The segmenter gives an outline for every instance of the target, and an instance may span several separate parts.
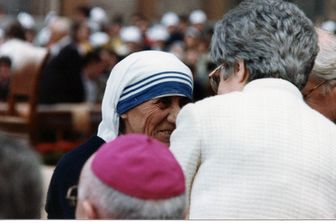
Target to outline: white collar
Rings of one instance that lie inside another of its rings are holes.
[[[254,80],[246,84],[243,90],[243,92],[253,91],[267,88],[279,91],[284,91],[289,92],[295,95],[296,97],[303,98],[302,94],[298,88],[293,84],[289,81],[278,78],[264,78],[260,79]]]

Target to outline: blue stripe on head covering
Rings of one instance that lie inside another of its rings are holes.
[[[192,80],[189,75],[186,74],[182,72],[172,71],[164,71],[166,72],[162,72],[154,74],[135,83],[128,86],[123,89],[123,94],[122,92],[121,98],[126,95],[130,92],[134,90],[134,88],[140,88],[151,82],[153,82],[159,79],[169,78],[173,77],[183,79],[188,82],[189,82],[191,86],[193,85]]]
[[[169,81],[160,83],[151,86],[142,90],[137,93],[130,96],[118,102],[117,109],[117,113],[120,115],[133,108],[140,104],[157,97],[167,95],[172,95],[183,96],[188,97],[191,101],[192,99],[192,84],[191,86],[188,84],[180,82],[172,81]]]

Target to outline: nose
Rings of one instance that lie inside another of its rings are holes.
[[[181,109],[181,108],[178,102],[174,103],[171,106],[171,108],[168,115],[167,120],[171,123],[175,124],[176,122],[176,118],[178,114],[178,113]]]

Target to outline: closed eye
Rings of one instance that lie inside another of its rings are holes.
[[[190,99],[186,97],[181,97],[179,100],[179,104],[180,108],[184,107],[186,104],[190,103]]]
[[[165,109],[171,106],[172,102],[171,97],[164,97],[157,99],[158,100],[154,103],[161,109]]]
[[[164,97],[157,99],[154,103],[161,109],[166,109],[172,106],[173,101],[173,97]],[[180,108],[181,108],[190,102],[190,99],[186,97],[179,97],[179,99],[178,104]]]

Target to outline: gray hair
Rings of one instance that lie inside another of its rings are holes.
[[[318,36],[318,42],[320,50],[316,58],[314,67],[313,68],[313,73],[317,76],[327,80],[331,80],[336,79],[336,37],[331,33],[318,28],[316,28],[316,29]]]
[[[90,159],[84,166],[81,174],[78,192],[78,201],[87,200],[94,205],[100,218],[109,219],[113,218],[114,219],[183,219],[186,203],[186,198],[185,194],[172,198],[161,200],[144,200],[137,198],[131,197],[112,188],[104,183],[94,175],[90,167],[92,159]]]
[[[214,62],[220,64],[224,64],[224,75],[231,76],[235,65],[238,60],[243,60],[245,63],[250,75],[248,81],[263,78],[281,78],[289,81],[300,89],[302,89],[306,83],[310,72],[314,64],[314,60],[318,52],[317,40],[317,36],[312,23],[297,6],[291,3],[280,0],[247,0],[242,2],[239,6],[229,12],[216,24],[211,46],[211,56]]]
[[[42,179],[40,167],[40,162],[37,156],[27,144],[10,137],[0,134],[0,203],[0,219],[39,219],[41,214],[43,190],[42,187]]]
[[[327,82],[320,87],[321,91],[320,91],[324,96],[328,95],[336,84],[336,39],[335,35],[327,31],[317,28],[316,27],[316,31],[318,36],[318,43],[320,50],[315,60],[315,64],[312,71],[311,75],[317,80],[321,82],[326,80]]]

